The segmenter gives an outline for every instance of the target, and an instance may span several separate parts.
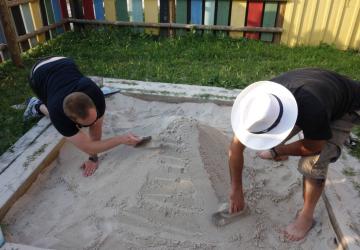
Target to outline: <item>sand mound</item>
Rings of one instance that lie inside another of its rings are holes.
[[[44,171],[26,194],[13,206],[2,223],[7,225],[5,229],[8,239],[35,246],[59,249],[253,249],[261,248],[268,249],[324,249],[335,248],[332,244],[334,236],[325,212],[324,205],[320,202],[316,215],[319,222],[306,240],[300,244],[290,244],[281,241],[275,229],[291,220],[302,203],[300,175],[296,171],[296,159],[283,164],[276,164],[259,160],[252,152],[246,152],[244,178],[247,202],[252,211],[251,215],[238,222],[222,228],[217,228],[211,224],[211,214],[216,211],[220,203],[227,200],[229,189],[229,176],[227,158],[227,150],[230,140],[229,107],[222,107],[212,104],[171,104],[141,101],[133,98],[118,95],[109,101],[104,130],[105,137],[131,130],[142,135],[153,135],[153,141],[142,148],[120,146],[102,155],[100,167],[92,177],[84,179],[79,168],[86,156],[69,144],[65,144],[57,161]]]

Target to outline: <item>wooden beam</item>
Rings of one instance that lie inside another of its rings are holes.
[[[209,30],[228,31],[251,32],[279,33],[280,33],[284,30],[282,28],[274,27],[238,27],[218,25],[203,25],[189,24],[167,23],[153,23],[131,22],[113,21],[93,20],[89,20],[77,19],[69,18],[68,21],[72,23],[94,25],[108,25],[128,27],[136,27],[155,28],[159,28],[182,29],[186,29],[190,30],[194,29],[203,30]]]
[[[18,43],[17,42],[17,37],[16,32],[12,23],[11,17],[8,6],[7,7],[6,2],[1,0],[0,3],[0,15],[1,21],[3,25],[4,33],[7,40],[7,46],[9,50],[13,63],[18,67],[23,67],[23,63],[20,54],[20,48]]]
[[[17,42],[21,42],[33,37],[37,35],[42,34],[50,30],[52,30],[62,26],[68,21],[64,20],[63,21],[46,26],[31,33],[20,36],[17,38]]]

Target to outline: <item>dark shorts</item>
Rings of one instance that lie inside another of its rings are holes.
[[[354,125],[360,125],[360,116],[355,113],[345,115],[341,118],[332,122],[331,125],[332,134],[332,138],[328,140],[320,154],[312,156],[302,157],[299,162],[298,167],[298,171],[306,177],[317,179],[326,179],[328,168],[329,163],[337,161],[341,154],[341,150],[344,143],[349,136],[351,130]]]

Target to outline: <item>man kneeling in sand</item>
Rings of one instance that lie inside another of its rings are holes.
[[[269,81],[263,81],[252,84],[243,90],[236,99],[232,108],[231,121],[235,135],[229,149],[229,164],[231,179],[231,187],[229,207],[229,213],[236,215],[245,209],[245,203],[242,182],[242,176],[245,147],[257,150],[264,150],[258,154],[262,159],[285,160],[289,156],[301,156],[298,166],[298,170],[303,176],[303,193],[304,203],[303,207],[296,216],[295,220],[286,227],[283,231],[286,238],[295,241],[303,239],[314,224],[313,214],[324,187],[329,163],[334,162],[338,159],[341,153],[341,147],[349,135],[350,131],[354,124],[359,124],[360,118],[360,83],[331,71],[310,68],[296,70],[285,73]],[[284,143],[300,131],[303,131],[304,138],[291,143]]]
[[[29,78],[30,85],[37,97],[32,97],[29,101],[26,109],[24,113],[24,121],[32,117],[37,117],[45,115],[50,117],[52,123],[57,130],[78,148],[89,155],[89,159],[83,163],[84,176],[89,176],[93,174],[99,165],[97,154],[108,150],[121,144],[136,145],[142,142],[142,139],[130,133],[129,134],[116,136],[105,140],[101,140],[102,133],[103,117],[105,110],[105,101],[104,96],[100,88],[90,79],[82,75],[75,64],[71,59],[63,57],[49,57],[38,61],[32,68]],[[89,135],[79,129],[83,127],[89,127]]]

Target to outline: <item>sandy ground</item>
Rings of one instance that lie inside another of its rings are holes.
[[[148,102],[118,94],[106,100],[108,107],[105,120],[104,138],[130,131],[143,136],[152,135],[153,141],[140,149],[122,145],[101,155],[101,165],[93,177],[84,178],[79,167],[86,156],[69,144],[65,144],[57,161],[47,168],[24,196],[15,203],[2,222],[7,239],[14,242],[40,247],[58,249],[335,249],[334,234],[323,201],[319,202],[316,212],[317,223],[306,239],[298,243],[290,243],[283,240],[278,230],[294,218],[297,211],[302,205],[301,176],[296,169],[298,158],[293,158],[283,163],[275,163],[259,159],[253,151],[246,151],[244,177],[247,202],[252,211],[250,215],[235,223],[219,228],[211,224],[211,214],[216,211],[221,203],[227,200],[229,188],[229,176],[227,164],[227,150],[232,134],[230,124],[230,107],[223,107],[208,103],[197,104],[189,103],[174,104],[155,102]]]

